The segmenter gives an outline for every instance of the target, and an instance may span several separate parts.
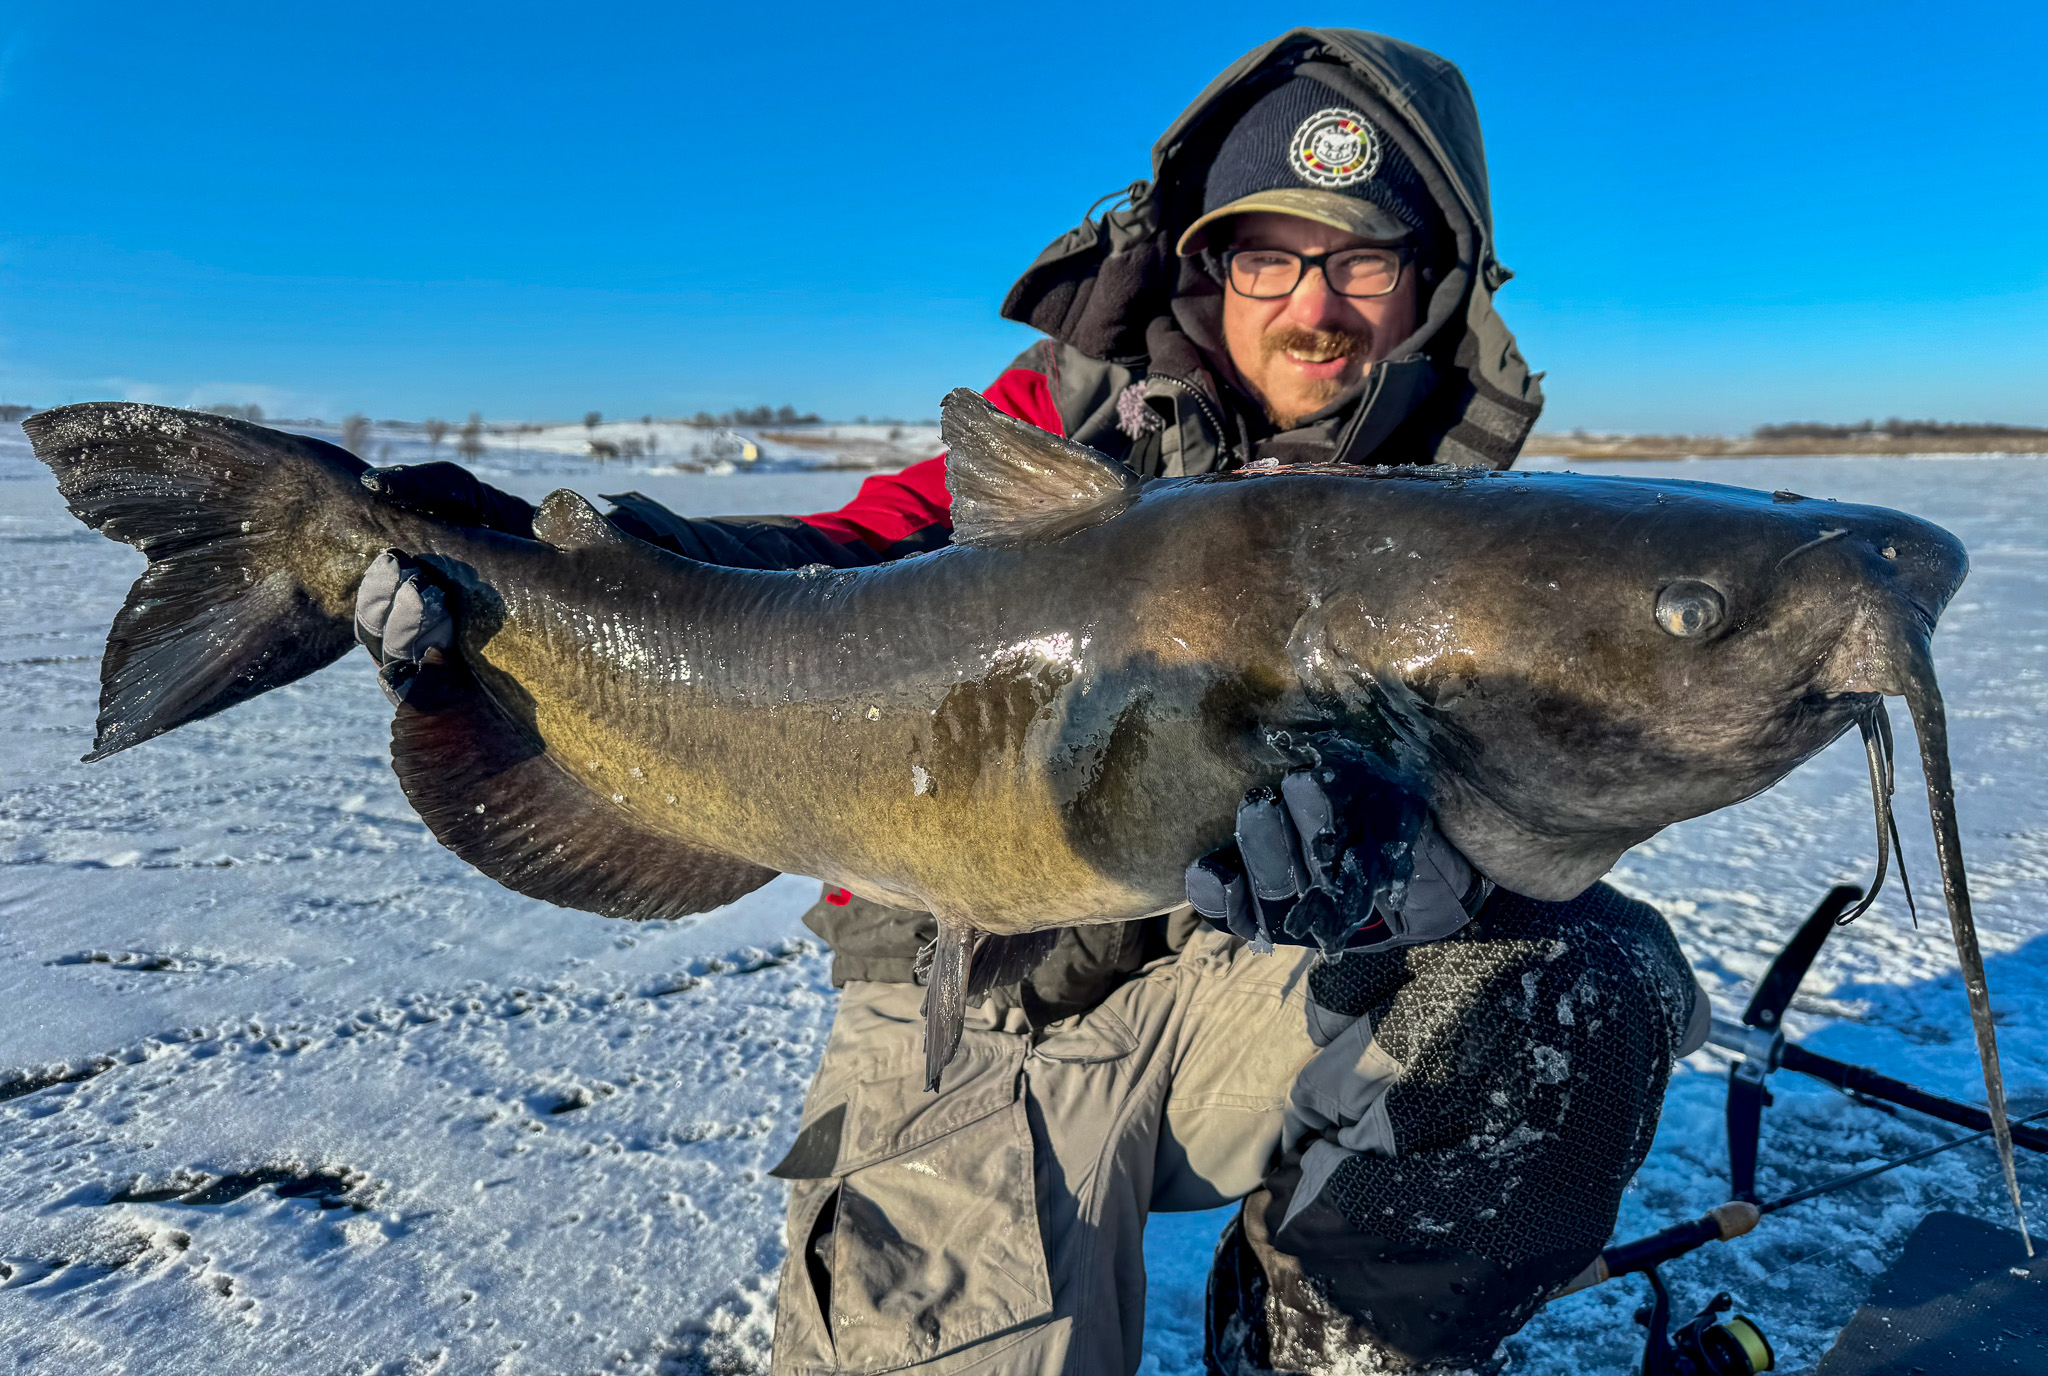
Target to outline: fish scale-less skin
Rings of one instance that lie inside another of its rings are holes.
[[[961,549],[858,574],[768,574],[712,569],[638,549],[514,550],[494,539],[490,551],[437,549],[430,560],[463,585],[463,654],[501,703],[526,703],[551,759],[656,830],[777,869],[817,874],[867,897],[966,916],[994,933],[1140,915],[1171,904],[1188,847],[1221,842],[1215,823],[1264,769],[1247,738],[1234,761],[1216,747],[1251,730],[1241,682],[1263,677],[1273,697],[1285,646],[1230,633],[1248,599],[1268,603],[1274,594],[1240,586],[1221,597],[1190,598],[1162,624],[1134,625],[1126,590],[1096,561],[1130,562],[1111,545],[1035,552],[1072,568],[1026,578],[1015,555]],[[1163,550],[1157,574],[1173,577],[1203,556],[1187,547]]]
[[[1174,903],[1187,857],[1225,840],[1235,799],[1287,763],[1260,740],[1261,729],[1395,720],[1449,835],[1511,888],[1568,896],[1643,835],[1763,789],[1847,727],[1855,699],[1815,696],[1850,622],[1885,606],[1885,590],[1828,564],[1835,547],[1801,557],[1821,591],[1768,585],[1771,561],[1808,541],[1813,519],[1767,499],[1685,484],[1298,473],[1161,485],[1112,522],[1021,550],[955,549],[870,571],[781,574],[709,569],[625,544],[560,551],[491,538],[490,549],[442,556],[475,571],[465,602],[465,650],[501,702],[528,701],[551,756],[592,789],[663,832],[776,869],[815,874],[878,901],[920,906],[995,932],[1144,915]],[[1648,617],[1648,598],[1666,576],[1707,574],[1727,585],[1754,642],[1688,658]],[[1919,524],[1893,513],[1830,508],[1829,521],[1872,520],[1895,543]],[[1875,534],[1835,546],[1867,563]]]

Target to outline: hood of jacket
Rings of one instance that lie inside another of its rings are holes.
[[[1312,76],[1374,118],[1402,146],[1428,186],[1442,220],[1429,293],[1416,334],[1368,371],[1356,389],[1321,414],[1325,429],[1369,430],[1373,439],[1342,451],[1354,461],[1442,462],[1510,466],[1542,408],[1541,376],[1531,372],[1494,305],[1495,294],[1511,275],[1496,256],[1484,149],[1475,102],[1459,69],[1439,56],[1392,37],[1350,29],[1296,28],[1246,54],[1213,80],[1155,144],[1151,179],[1134,184],[1106,214],[1091,217],[1050,244],[1010,290],[1002,312],[1097,360],[1143,369],[1165,367],[1163,333],[1180,332],[1214,356],[1222,290],[1197,261],[1174,254],[1179,235],[1200,213],[1204,181],[1217,147],[1242,112],[1273,84],[1292,75]],[[1398,432],[1403,454],[1371,453]]]

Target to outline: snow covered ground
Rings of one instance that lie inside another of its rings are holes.
[[[475,438],[483,453],[479,465],[504,472],[538,474],[590,470],[616,481],[620,474],[729,473],[839,469],[892,471],[936,453],[943,447],[936,424],[913,423],[704,426],[650,417],[636,421],[614,420],[591,424],[482,427]],[[370,426],[358,444],[360,456],[374,463],[460,458],[461,428],[453,429],[436,444],[415,424],[380,423]],[[339,441],[339,425],[276,422],[286,428]]]
[[[90,742],[100,643],[141,558],[77,526],[11,426],[0,438],[0,662],[12,676],[0,719],[0,1369],[24,1372],[750,1372],[766,1358],[783,1188],[764,1172],[784,1151],[834,1004],[823,958],[795,920],[817,885],[786,877],[723,912],[675,925],[631,927],[512,896],[439,849],[406,806],[384,759],[387,710],[363,658],[92,767],[75,763]],[[2040,765],[2048,728],[2048,465],[2029,459],[1815,459],[1621,468],[1892,504],[1943,522],[1969,542],[1976,568],[1937,640],[1954,729],[1961,811],[2013,1095],[2048,1105],[2048,979],[2040,965],[2048,828]],[[1663,906],[1723,1008],[1734,1012],[1778,945],[1830,882],[1866,878],[1873,851],[1861,753],[1844,742],[1763,799],[1673,830],[1626,857],[1617,882]],[[1989,1150],[1972,1146],[1770,1219],[1755,1235],[1668,1268],[1680,1306],[1727,1287],[1777,1342],[1783,1370],[1810,1367],[1914,1221],[1934,1206],[2005,1218]],[[1939,911],[1914,930],[1895,892],[1825,949],[1789,1024],[1811,1046],[1965,1099],[1980,1093],[1962,994]],[[859,472],[626,473],[561,454],[491,450],[480,467],[523,492],[638,489],[690,512],[820,510],[852,495]],[[1623,1207],[1623,1237],[1694,1217],[1726,1196],[1720,1108],[1726,1060],[1703,1051],[1677,1073],[1656,1147]],[[1772,1194],[1938,1140],[1937,1132],[1780,1075],[1764,1138],[1764,1190]],[[1221,1213],[1155,1218],[1147,1376],[1198,1373],[1201,1283]],[[1511,1342],[1518,1373],[1624,1371],[1637,1359],[1636,1282],[1561,1301]],[[1936,887],[1911,746],[1902,739],[1902,828],[1923,891]],[[2048,1225],[2048,1168],[2020,1163],[2037,1222]],[[401,439],[391,461],[426,456]]]

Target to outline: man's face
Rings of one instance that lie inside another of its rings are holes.
[[[1366,369],[1415,332],[1417,316],[1415,273],[1405,264],[1397,288],[1386,296],[1361,298],[1340,296],[1331,290],[1321,270],[1307,270],[1291,295],[1270,299],[1251,298],[1224,287],[1223,332],[1228,355],[1243,384],[1260,401],[1275,424],[1285,429],[1326,406],[1358,382]],[[1368,246],[1372,241],[1295,216],[1261,212],[1238,216],[1233,222],[1232,249],[1283,249],[1308,256]]]

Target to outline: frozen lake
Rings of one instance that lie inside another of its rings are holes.
[[[388,712],[365,657],[97,765],[76,763],[91,741],[101,640],[142,558],[79,527],[12,425],[0,434],[0,663],[13,677],[0,711],[0,1284],[1,1368],[26,1372],[436,1372],[743,1372],[765,1362],[784,1187],[764,1174],[785,1149],[834,1004],[823,957],[796,922],[818,885],[786,877],[722,912],[676,924],[627,926],[506,893],[438,847],[406,805],[386,762]],[[1975,569],[1938,635],[1964,831],[2015,1101],[2048,1104],[2048,983],[2040,964],[2048,822],[2041,763],[2048,728],[2048,464],[2035,459],[1760,459],[1606,467],[1892,505],[1946,524],[1969,544]],[[1770,956],[1830,883],[1866,880],[1874,857],[1862,754],[1851,739],[1752,803],[1674,829],[1627,856],[1614,881],[1663,907],[1724,1012],[1736,1013]],[[1685,1312],[1725,1287],[1776,1341],[1783,1370],[1810,1368],[1915,1221],[1936,1206],[2008,1221],[1990,1151],[1972,1146],[1775,1217],[1750,1237],[1666,1269]],[[1916,932],[1894,887],[1869,915],[1829,941],[1788,1024],[1810,1046],[1967,1100],[1981,1096],[1966,1010],[1938,897]],[[1707,1050],[1676,1074],[1656,1147],[1623,1206],[1625,1238],[1694,1217],[1727,1196],[1720,1108],[1727,1060]],[[1778,1076],[1762,1154],[1767,1196],[1941,1139],[1929,1125],[1860,1109],[1817,1084]],[[816,511],[850,497],[863,473],[670,474],[603,471],[567,457],[497,471],[521,492],[640,490],[689,513]],[[1575,1373],[1633,1368],[1641,1287],[1631,1282],[1562,1300],[1512,1342],[1516,1372]],[[1148,1373],[1199,1373],[1201,1284],[1220,1214],[1155,1218]],[[1910,731],[1901,742],[1900,823],[1921,892],[1937,890]],[[2048,1227],[2048,1168],[2023,1154],[2020,1168],[2036,1223]]]

